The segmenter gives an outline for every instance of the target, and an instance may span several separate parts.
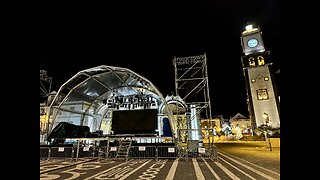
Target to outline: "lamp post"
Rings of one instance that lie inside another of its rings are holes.
[[[270,151],[272,151],[272,148],[270,138],[268,136],[268,130],[270,126],[271,128],[271,123],[272,123],[270,119],[269,120],[269,116],[268,114],[264,112],[263,117],[265,119],[265,123],[264,132],[265,138],[266,140],[269,144]]]

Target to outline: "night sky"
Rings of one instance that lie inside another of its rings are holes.
[[[271,60],[275,71],[280,70],[280,1],[274,0],[248,0],[244,1],[234,0],[198,0],[193,2],[184,0],[183,3],[164,3],[160,1],[154,1],[146,3],[132,2],[99,5],[87,4],[67,6],[48,6],[40,9],[40,69],[48,71],[48,75],[53,78],[52,89],[57,91],[60,86],[79,71],[101,65],[117,66],[127,68],[149,79],[160,91],[165,96],[174,92],[174,68],[172,60],[175,56],[180,57],[206,54],[207,58],[211,105],[213,115],[222,115],[225,119],[240,113],[248,117],[246,98],[246,91],[241,62],[242,50],[240,42],[240,36],[246,25],[251,23],[261,28],[264,42],[266,49],[270,51]],[[280,74],[276,74],[278,84]]]

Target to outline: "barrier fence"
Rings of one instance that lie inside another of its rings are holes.
[[[210,159],[214,161],[216,161],[218,160],[216,147],[214,146],[212,147],[200,147],[196,150],[198,151],[191,150],[186,147],[179,147],[178,152],[178,157],[181,159],[188,160],[189,158],[204,159]]]
[[[189,157],[198,158],[209,158],[213,160],[217,160],[217,152],[215,147],[206,147],[198,148],[197,152],[192,151],[188,151],[188,147],[168,146],[155,146],[145,145],[139,146],[135,145],[130,147],[129,153],[128,155],[128,159],[148,158],[155,159],[164,158],[162,159],[191,158]],[[112,158],[116,158],[117,152],[120,146],[89,146],[79,147],[40,147],[40,160],[47,160],[61,158],[71,158],[69,159],[87,158],[89,157],[101,159]]]
[[[131,146],[129,153],[129,157],[132,158],[155,158],[157,157],[157,153],[156,150],[157,152],[156,146]]]
[[[74,153],[74,148],[72,147],[51,147],[49,153],[50,151],[50,158],[72,158]]]
[[[158,146],[158,158],[176,158],[178,157],[177,153],[178,155],[178,147],[176,146],[172,147],[174,146]]]
[[[48,147],[40,147],[40,158],[41,160],[45,159],[49,159],[50,156],[49,151],[50,153],[50,148]]]
[[[47,160],[59,158],[68,158],[72,160],[80,158],[96,158],[100,159],[111,158],[117,159],[118,158],[125,158],[127,160],[131,158],[146,158],[157,159],[159,158],[170,159],[194,157],[199,158],[206,158],[217,159],[217,152],[215,146],[211,144],[203,144],[202,142],[201,148],[199,147],[200,143],[197,141],[188,141],[188,147],[183,147],[174,143],[167,141],[163,143],[159,143],[164,139],[154,138],[151,142],[145,141],[140,140],[144,137],[132,137],[128,138],[124,137],[118,137],[116,138],[81,138],[67,139],[78,143],[74,144],[67,144],[63,148],[61,144],[60,147],[50,146],[40,146],[40,160]],[[121,145],[125,142],[126,145]],[[145,143],[137,143],[141,141],[141,142]],[[126,143],[131,142],[128,144]]]

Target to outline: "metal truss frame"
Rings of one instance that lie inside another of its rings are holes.
[[[196,105],[198,113],[202,113],[204,111],[206,117],[202,117],[208,119],[212,119],[211,106],[209,91],[207,61],[206,52],[202,55],[183,57],[174,57],[173,62],[175,70],[175,92],[177,96],[179,95],[186,103],[188,106],[192,104]],[[194,95],[202,98],[195,101],[188,98]]]

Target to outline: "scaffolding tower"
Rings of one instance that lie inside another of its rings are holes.
[[[207,62],[206,54],[201,55],[184,57],[174,57],[173,62],[175,70],[175,92],[177,96],[180,96],[187,106],[186,114],[187,120],[187,129],[179,129],[179,132],[187,132],[188,136],[187,141],[187,148],[189,153],[194,153],[198,152],[198,148],[204,146],[203,141],[201,123],[201,119],[212,119],[210,98],[208,81]],[[213,143],[209,143],[209,148],[213,148]]]
[[[211,108],[208,79],[207,63],[206,52],[202,55],[183,57],[174,57],[173,62],[175,70],[175,92],[177,96],[179,95],[186,103],[189,107],[194,104],[197,108],[197,114],[199,114],[201,118],[212,119]]]

